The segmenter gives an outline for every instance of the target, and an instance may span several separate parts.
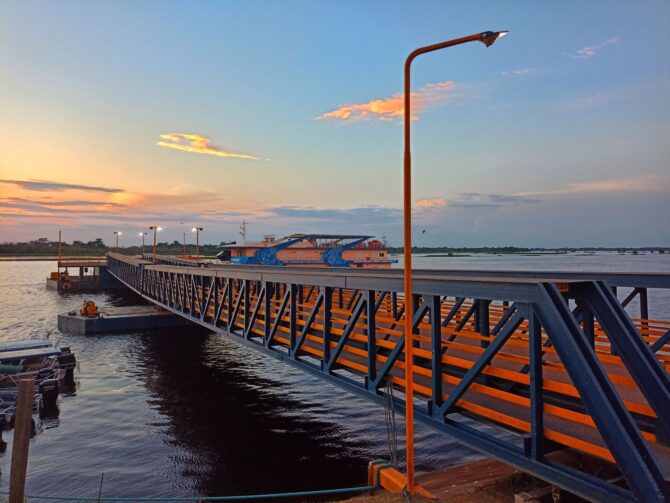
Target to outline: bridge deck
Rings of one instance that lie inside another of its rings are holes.
[[[607,295],[580,273],[504,273],[487,271],[485,276],[437,271],[417,271],[414,276],[415,293],[413,367],[412,383],[423,420],[457,428],[460,414],[517,433],[519,454],[542,464],[541,449],[570,448],[624,469],[621,447],[601,419],[608,413],[623,424],[621,435],[647,454],[648,471],[662,487],[670,477],[670,452],[667,441],[665,403],[650,393],[649,379],[661,384],[657,394],[665,397],[670,363],[669,321],[640,318],[622,318],[617,309],[603,300]],[[199,323],[241,336],[245,341],[265,349],[341,383],[361,382],[362,389],[379,397],[381,383],[388,380],[401,392],[407,384],[405,380],[402,279],[397,271],[358,271],[232,267],[196,267],[154,264],[137,259],[110,255],[112,272],[148,298]],[[608,280],[616,286],[647,287],[670,287],[670,275],[609,275]],[[572,299],[573,313],[563,299],[552,301],[564,320],[566,333],[556,333],[556,322],[543,307],[545,290]],[[569,344],[583,344],[569,333],[571,322],[590,346],[581,348],[584,358],[579,364],[566,357]],[[632,356],[620,337],[625,332],[629,338],[633,330],[646,349],[635,349],[641,356]],[[621,412],[601,411],[594,401],[602,389],[614,410],[620,400]],[[592,374],[579,374],[579,365],[585,365]],[[638,366],[650,367],[642,380]],[[622,496],[615,487],[609,495]],[[635,430],[625,429],[628,420]]]

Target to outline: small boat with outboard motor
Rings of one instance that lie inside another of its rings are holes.
[[[17,394],[18,380],[28,377],[35,379],[35,405],[39,410],[55,408],[60,389],[61,382],[69,383],[73,382],[76,359],[69,347],[60,347],[57,341],[53,342],[48,339],[38,339],[4,343],[0,344],[0,417],[10,424],[15,408]]]

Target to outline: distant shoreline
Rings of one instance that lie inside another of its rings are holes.
[[[0,256],[0,261],[58,261],[58,256]]]
[[[535,256],[578,254],[590,255],[598,253],[641,254],[670,254],[670,246],[620,247],[594,247],[532,248],[505,246],[493,247],[453,247],[439,246],[433,247],[413,246],[412,255],[423,255],[427,257],[464,257],[476,255]],[[58,243],[45,241],[26,243],[0,243],[0,261],[50,261],[57,260]],[[112,248],[107,247],[100,241],[86,243],[62,244],[62,258],[91,257],[104,257]],[[175,243],[157,243],[156,252],[162,255],[195,255],[195,246],[188,245],[184,248],[183,244]],[[216,256],[221,249],[221,245],[204,244],[200,246],[200,256]],[[119,249],[122,254],[136,256],[142,251],[140,247],[130,246]],[[388,246],[388,253],[398,255],[403,254],[403,248]]]

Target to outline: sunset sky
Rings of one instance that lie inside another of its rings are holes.
[[[94,1],[34,2],[21,0],[0,4],[0,241],[20,241],[42,237],[89,240],[99,237],[112,244],[115,229],[125,232],[121,244],[137,244],[139,231],[155,224],[165,227],[161,240],[179,239],[193,223],[205,227],[200,240],[213,243],[237,239],[240,222],[248,221],[248,239],[299,232],[362,233],[388,237],[390,244],[400,245],[402,234],[402,83],[404,58],[416,47],[487,30],[510,29],[510,35],[489,48],[474,43],[419,57],[413,66],[413,132],[415,245],[619,246],[670,245],[670,3],[666,1],[461,2],[397,1]]]

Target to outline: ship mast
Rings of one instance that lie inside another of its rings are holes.
[[[243,220],[243,222],[241,226],[240,227],[240,231],[239,233],[242,237],[242,242],[246,242],[247,223],[246,220]]]

